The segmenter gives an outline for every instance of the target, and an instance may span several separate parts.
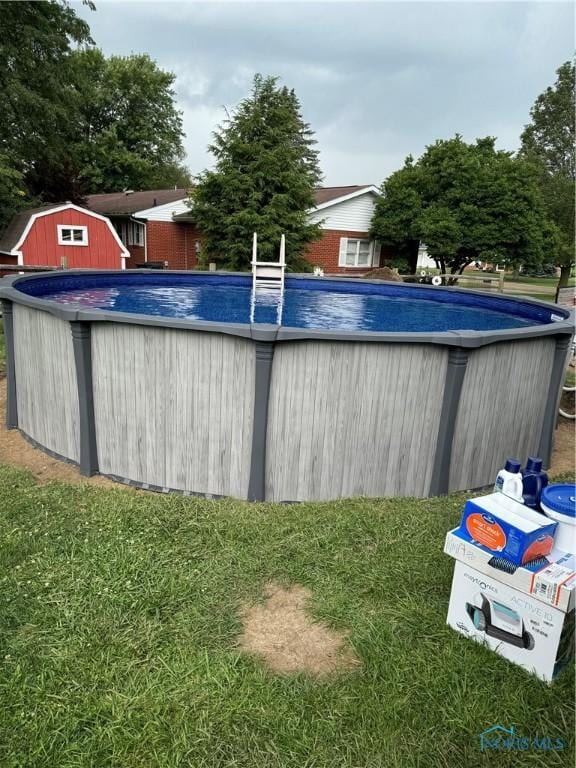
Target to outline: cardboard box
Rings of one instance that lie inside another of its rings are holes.
[[[481,572],[460,561],[456,561],[447,619],[447,623],[460,633],[478,642],[484,643],[498,654],[548,682],[552,681],[573,654],[574,630],[574,613],[564,611],[511,587],[495,578]]]
[[[474,569],[543,602],[565,611],[573,609],[576,601],[576,556],[554,549],[547,557],[548,563],[521,566],[511,573],[500,569],[493,563],[497,560],[492,553],[472,543],[467,535],[458,528],[447,533],[444,548],[444,552],[455,559],[459,560]]]
[[[552,551],[557,523],[543,515],[508,497],[501,493],[495,493],[475,498],[467,501],[463,513],[460,525],[460,530],[463,536],[489,553],[501,555],[516,565],[520,565],[536,558],[548,555]]]

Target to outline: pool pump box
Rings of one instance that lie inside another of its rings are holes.
[[[569,596],[568,600],[559,601],[564,609],[555,605],[543,594],[538,589],[534,595],[527,590],[516,589],[509,583],[514,581],[514,575],[506,574],[506,584],[499,579],[504,575],[494,568],[492,574],[477,570],[467,563],[456,560],[447,619],[447,624],[466,637],[486,645],[494,652],[550,683],[571,658],[574,650],[574,588],[576,577],[564,590]],[[518,583],[527,584],[521,569],[517,571]]]
[[[549,554],[553,547],[557,523],[501,493],[495,493],[467,500],[460,524],[460,532],[462,536],[491,554],[498,555],[518,566]]]

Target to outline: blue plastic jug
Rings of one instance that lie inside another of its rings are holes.
[[[548,475],[542,469],[542,459],[535,457],[528,457],[526,466],[522,472],[523,486],[523,499],[525,505],[540,512],[540,501],[541,493],[548,484]]]

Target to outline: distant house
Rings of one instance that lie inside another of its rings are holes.
[[[128,266],[133,267],[152,262],[170,269],[194,269],[197,265],[202,243],[202,233],[196,226],[185,188],[92,195],[87,198],[87,206],[91,210],[109,217],[131,256]],[[370,239],[369,228],[379,190],[371,185],[364,186],[328,187],[316,189],[316,207],[309,212],[311,221],[320,222],[324,237],[311,245],[304,256],[312,265],[319,266],[331,274],[362,274],[374,267],[380,266],[382,256],[379,242]]]
[[[108,218],[70,203],[48,205],[38,208],[25,210],[14,217],[0,238],[0,263],[10,265],[102,269],[124,269],[130,255]]]
[[[177,222],[173,219],[175,215],[188,212],[188,190],[179,188],[99,194],[87,196],[86,202],[87,208],[109,218],[131,256],[129,267],[136,267],[152,262],[170,269],[192,269],[197,266],[197,258],[200,248],[200,235],[192,223],[188,221]]]
[[[316,206],[310,213],[310,220],[321,224],[323,235],[321,239],[311,244],[305,256],[312,264],[323,268],[327,274],[362,274],[369,270],[380,266],[382,256],[380,243],[370,238],[369,231],[379,190],[373,184],[363,186],[329,187],[316,189]]]

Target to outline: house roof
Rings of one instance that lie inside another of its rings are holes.
[[[89,210],[106,215],[130,215],[147,209],[181,200],[188,197],[189,189],[184,188],[132,191],[124,191],[111,193],[95,194],[87,196],[85,205]],[[365,189],[370,189],[373,185],[349,185],[351,186],[322,187],[315,190],[315,199],[316,205],[321,205],[358,192]],[[27,211],[28,215],[34,211]]]
[[[165,189],[134,191],[127,191],[90,195],[86,199],[86,206],[91,210],[105,215],[118,214],[128,215],[146,209],[184,199],[188,196],[188,188],[179,188],[177,189]]]
[[[324,204],[360,191],[366,189],[370,189],[373,185],[350,185],[352,186],[329,187],[323,187],[315,189],[315,199],[316,205],[322,205]]]
[[[0,239],[0,253],[8,254],[9,256],[21,238],[32,216],[38,213],[44,213],[54,208],[62,207],[61,203],[47,204],[39,207],[27,209],[15,215],[1,234]]]
[[[378,193],[377,188],[372,185],[349,185],[351,186],[327,187],[320,187],[315,190],[314,195],[316,207],[324,208],[344,198],[355,197],[360,193],[364,191],[371,191]],[[173,220],[186,221],[193,221],[193,215],[192,211],[173,215]]]
[[[189,190],[184,188],[176,189],[160,189],[129,192],[129,191],[91,195],[86,198],[86,206],[92,211],[107,215],[132,215],[156,207],[179,201],[188,197]],[[325,206],[340,199],[355,196],[364,190],[374,190],[373,185],[349,185],[351,186],[323,187],[315,189],[315,200],[316,206]],[[174,220],[191,220],[191,214],[187,212],[173,215]]]

